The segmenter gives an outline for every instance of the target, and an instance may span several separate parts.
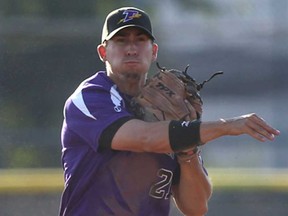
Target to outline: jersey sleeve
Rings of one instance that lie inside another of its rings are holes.
[[[79,87],[66,102],[64,110],[64,115],[67,127],[67,130],[71,130],[75,134],[83,141],[83,140],[93,148],[93,150],[97,151],[99,144],[99,139],[103,131],[110,125],[120,119],[126,117],[132,117],[132,115],[126,110],[124,101],[120,94],[117,91],[115,86],[113,86],[109,89],[103,87],[95,84],[88,84]]]

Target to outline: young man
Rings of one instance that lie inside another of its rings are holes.
[[[196,121],[185,125],[188,127],[182,127],[181,121],[146,122],[135,118],[130,109],[130,101],[132,97],[137,95],[144,84],[150,65],[157,57],[158,47],[154,40],[150,20],[145,12],[136,8],[126,8],[116,9],[108,15],[104,24],[101,43],[97,48],[99,56],[106,66],[106,71],[100,71],[91,77],[82,82],[73,94],[66,101],[64,112],[64,121],[62,131],[62,156],[65,178],[65,188],[61,199],[60,215],[89,216],[104,216],[108,215],[127,216],[169,216],[170,204],[170,197],[173,197],[179,209],[186,215],[204,215],[207,211],[207,204],[212,192],[212,187],[198,152],[187,161],[181,161],[172,149],[181,148],[184,142],[189,144],[188,149],[201,143],[206,143],[221,136],[247,134],[260,141],[271,140],[280,133],[268,125],[255,114],[244,115],[230,119],[211,122],[204,122]],[[170,139],[178,134],[182,134],[177,142]]]

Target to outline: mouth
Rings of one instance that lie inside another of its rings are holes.
[[[138,64],[140,61],[136,59],[128,59],[123,62],[126,64]]]

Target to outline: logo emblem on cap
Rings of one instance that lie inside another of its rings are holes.
[[[140,18],[142,15],[138,12],[140,11],[134,10],[129,9],[131,10],[126,10],[123,12],[124,13],[122,14],[126,16],[118,22],[118,24],[127,22],[134,19],[135,18]]]

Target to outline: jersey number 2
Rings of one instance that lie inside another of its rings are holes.
[[[158,172],[158,176],[160,177],[160,181],[153,185],[150,190],[150,196],[151,196],[158,199],[164,199],[162,198],[168,199],[170,194],[171,183],[173,175],[173,174],[170,170],[164,169],[160,169]]]

